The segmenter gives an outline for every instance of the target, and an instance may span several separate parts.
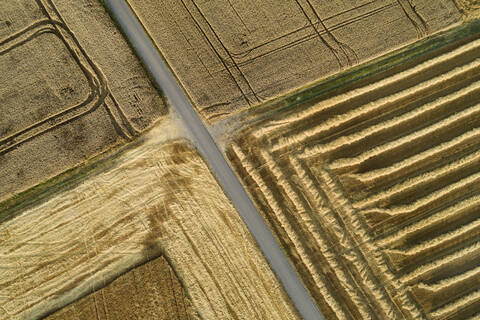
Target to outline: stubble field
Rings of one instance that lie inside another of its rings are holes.
[[[169,264],[163,257],[159,257],[127,272],[102,288],[71,304],[57,312],[46,317],[45,320],[69,320],[73,319],[98,320],[120,319],[183,320],[199,319],[192,310],[191,303],[187,297],[176,275]]]
[[[0,319],[38,319],[105,286],[109,282],[135,267],[159,256],[167,257],[195,310],[203,319],[267,319],[273,316],[278,319],[296,319],[297,315],[276,278],[255,244],[238,214],[227,199],[202,159],[190,145],[180,140],[175,140],[176,125],[164,122],[132,147],[68,176],[51,188],[58,190],[46,199],[39,199],[27,208],[21,203],[15,213],[0,225]],[[127,299],[131,285],[125,285],[125,293],[118,292],[117,298]],[[162,293],[161,283],[149,284]],[[156,313],[163,314],[162,305],[157,305]]]
[[[357,64],[479,15],[477,0],[428,0],[331,1],[305,0],[279,1],[127,0],[203,117],[210,124],[222,119],[240,129],[232,136],[220,137],[230,161],[327,319],[473,319],[480,316],[480,224],[478,217],[480,198],[480,106],[480,26],[475,21],[358,68]],[[0,319],[107,319],[130,318],[167,319],[296,319],[300,318],[242,221],[194,147],[182,139],[178,124],[166,118],[167,106],[98,0],[5,0],[0,3],[0,243]],[[312,86],[304,86],[341,70],[350,70]],[[103,152],[135,139],[133,143],[115,152]],[[258,107],[252,107],[289,92],[287,96]],[[137,137],[156,122],[156,127],[145,136]]]
[[[0,2],[0,170],[0,319],[38,319],[48,315],[53,318],[109,319],[145,317],[161,319],[174,318],[262,318],[297,319],[296,312],[238,215],[194,148],[179,137],[178,126],[166,119],[167,109],[163,99],[150,81],[140,63],[101,4],[95,0],[8,0]],[[112,155],[108,150],[135,139],[156,122],[154,131]]]

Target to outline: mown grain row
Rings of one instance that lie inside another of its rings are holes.
[[[389,73],[354,89],[317,102],[286,109],[242,131],[228,148],[229,157],[253,197],[326,315],[333,319],[467,319],[480,313],[480,223],[478,214],[480,207],[480,42],[477,33],[465,41],[459,41],[449,49]]]

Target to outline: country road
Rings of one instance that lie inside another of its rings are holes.
[[[124,0],[106,0],[107,4],[137,52],[142,59],[157,83],[169,101],[170,105],[179,116],[189,132],[194,143],[216,177],[221,186],[240,214],[243,220],[259,246],[270,265],[280,280],[301,316],[305,319],[324,319],[302,283],[255,207],[238,179],[225,159],[206,127],[197,114],[180,86],[140,23],[138,21],[128,5]]]

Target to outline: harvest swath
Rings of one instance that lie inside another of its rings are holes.
[[[346,91],[286,108],[281,112],[262,115],[263,119],[239,133],[226,152],[256,202],[327,317],[343,319],[465,319],[477,316],[480,306],[480,34],[477,30],[470,35],[419,58],[408,61],[385,72],[363,79]]]

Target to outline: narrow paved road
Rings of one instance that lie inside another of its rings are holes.
[[[190,132],[195,144],[217,178],[221,186],[233,203],[253,236],[296,307],[304,319],[324,319],[276,241],[271,232],[259,214],[236,176],[229,165],[178,83],[143,28],[124,0],[106,0],[108,5],[120,24],[130,41],[141,57],[172,106],[182,119]]]

